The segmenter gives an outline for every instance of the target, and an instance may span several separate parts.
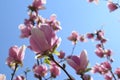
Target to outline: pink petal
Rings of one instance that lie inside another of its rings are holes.
[[[76,56],[71,56],[71,58],[67,58],[67,63],[73,68],[77,71],[79,67],[80,62],[78,61],[80,61],[78,57]]]
[[[80,68],[80,69],[85,70],[86,69],[88,64],[87,51],[85,50],[83,50],[80,55],[80,66],[79,64]]]
[[[9,52],[9,56],[15,58],[16,58],[19,50],[17,46],[16,45],[11,47],[10,46]]]
[[[22,61],[24,58],[26,46],[24,45],[20,47],[19,50],[18,56],[18,60]]]
[[[6,76],[4,74],[0,74],[0,80],[6,80]]]
[[[33,28],[31,32],[31,34],[30,43],[33,50],[37,52],[44,51],[45,51],[51,47],[49,46],[47,41],[43,32],[37,28]]]
[[[52,21],[56,20],[56,15],[54,14],[53,13],[50,17],[51,22]]]

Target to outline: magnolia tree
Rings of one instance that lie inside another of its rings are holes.
[[[16,45],[10,47],[9,50],[9,54],[6,60],[7,65],[12,69],[11,78],[10,80],[27,80],[27,74],[30,70],[31,71],[34,73],[34,77],[39,80],[47,80],[56,79],[61,73],[61,69],[67,76],[67,77],[63,79],[70,80],[78,80],[66,70],[66,65],[68,65],[75,71],[77,76],[80,76],[81,80],[93,80],[93,79],[90,73],[98,73],[103,76],[105,80],[118,80],[120,77],[120,68],[116,68],[114,72],[111,64],[114,62],[111,56],[112,56],[112,50],[110,49],[106,49],[104,46],[107,41],[107,40],[104,36],[104,30],[101,29],[94,32],[88,32],[87,34],[81,35],[76,31],[72,31],[72,33],[68,36],[68,40],[72,42],[73,46],[73,48],[71,54],[67,55],[65,55],[65,52],[61,50],[62,51],[57,51],[61,42],[61,38],[57,36],[58,31],[62,30],[61,29],[61,26],[59,21],[56,19],[56,15],[54,14],[51,15],[49,19],[44,18],[39,15],[39,10],[44,10],[45,8],[46,0],[34,0],[32,4],[28,6],[29,11],[29,18],[27,19],[25,19],[24,23],[19,25],[19,30],[20,28],[21,33],[20,37],[24,39],[24,38],[28,38],[29,42],[29,46],[23,45],[19,47]],[[74,50],[78,42],[85,42],[89,40],[90,39],[91,39],[97,42],[96,46],[95,54],[100,58],[106,58],[106,61],[103,62],[95,65],[92,67],[90,67],[88,66],[90,62],[89,63],[88,55],[87,51],[84,49],[81,51],[79,55],[74,55]],[[33,53],[37,56],[32,56],[36,58],[36,62],[33,66],[32,70],[26,69],[28,70],[24,71],[25,75],[17,75],[16,77],[16,73],[20,66],[22,67],[24,65],[23,62],[26,48],[28,48],[33,51]],[[112,12],[117,9],[119,8],[119,4],[109,0],[106,2],[108,3],[107,6],[110,12]],[[6,76],[4,74],[0,74],[0,80],[6,80]],[[98,4],[99,1],[97,0],[88,0],[89,3],[95,2],[94,3]],[[55,57],[56,54],[59,57]],[[46,76],[47,74],[47,78]]]

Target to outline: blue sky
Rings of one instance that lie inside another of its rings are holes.
[[[48,0],[46,5],[46,10],[44,10],[40,11],[40,15],[41,15],[46,18],[50,18],[48,17],[53,13],[57,15],[57,19],[61,22],[62,29],[59,33],[58,31],[58,36],[62,38],[62,42],[58,50],[62,50],[66,52],[66,55],[69,55],[71,53],[73,45],[72,45],[70,41],[67,40],[67,38],[71,33],[74,30],[80,33],[80,34],[84,34],[88,32],[93,32],[96,30],[101,29],[101,25],[105,24],[104,25],[103,28],[105,31],[105,38],[106,36],[109,40],[105,46],[107,48],[108,48],[112,49],[114,53],[112,57],[116,60],[115,61],[112,65],[113,65],[113,71],[116,67],[120,67],[120,59],[119,61],[120,53],[120,40],[119,42],[120,36],[120,9],[110,13],[107,7],[107,5],[106,1],[102,0],[100,2],[98,5],[88,3],[86,0]],[[8,51],[10,46],[16,45],[20,46],[24,44],[27,45],[29,45],[28,39],[21,39],[19,38],[20,34],[20,30],[18,29],[18,25],[22,23],[23,23],[25,18],[28,18],[27,11],[27,6],[32,3],[32,0],[1,0],[0,5],[0,28],[1,26],[0,33],[1,34],[0,37],[1,37],[0,42],[1,42],[0,49],[0,73],[5,74],[6,74],[8,80],[10,79],[12,71],[5,63],[6,59],[8,55]],[[94,65],[97,62],[101,62],[105,59],[101,59],[97,57],[94,53],[95,47],[95,43],[94,43],[90,41],[87,43],[78,43],[75,49],[74,54],[79,55],[82,50],[85,49],[88,51],[88,55],[90,62],[90,67]],[[34,54],[31,50],[27,49],[24,61],[24,65],[23,68],[19,68],[18,72],[16,73],[17,75],[21,74],[26,67],[32,68],[33,64],[35,63]],[[74,75],[76,74],[75,73],[73,69],[71,67],[67,66],[67,70],[69,71],[71,75],[75,76],[76,79],[77,80],[79,80],[79,77]],[[96,74],[92,77],[94,77],[94,80],[98,79],[103,80],[103,77],[97,74]],[[62,71],[62,74],[57,79],[57,80],[61,80],[67,77],[66,76]],[[29,76],[28,80],[35,80],[32,73],[29,73],[28,76]]]

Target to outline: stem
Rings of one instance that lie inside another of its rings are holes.
[[[64,68],[58,63],[57,63],[52,55],[50,55],[51,60],[64,71],[69,78],[69,80],[73,80],[71,76],[69,74],[65,69],[66,68]]]
[[[17,69],[18,65],[19,64],[15,63],[15,68],[12,74],[10,75],[12,75],[11,80],[13,80],[15,73]]]
[[[37,65],[40,65],[39,60],[37,57]]]
[[[73,55],[74,50],[76,46],[76,42],[74,46],[73,45],[71,56]]]
[[[37,57],[37,65],[40,65],[39,60]],[[39,76],[39,80],[42,80],[41,76]]]
[[[25,73],[26,80],[27,80],[27,72],[23,72]]]
[[[113,72],[112,71],[111,69],[110,72],[112,75],[114,79],[115,80],[117,80]]]
[[[114,80],[117,80],[113,72],[112,71],[111,69],[110,71],[111,75],[113,76]],[[105,49],[103,43],[101,43],[102,45],[102,47],[105,53]],[[110,58],[111,57],[106,57],[109,62],[111,63]]]
[[[83,78],[83,74],[81,74],[81,76],[82,80],[86,80]]]
[[[41,76],[40,78],[39,76],[39,80],[42,80]]]

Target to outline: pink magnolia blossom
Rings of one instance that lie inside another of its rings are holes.
[[[110,1],[108,1],[108,8],[110,12],[111,12],[117,9],[118,8],[117,4],[114,3]]]
[[[102,44],[96,44],[96,48],[102,48]]]
[[[50,17],[50,20],[46,19],[45,22],[53,28],[53,30],[58,31],[62,29],[60,25],[60,23],[56,18],[58,17],[54,14],[53,13]]]
[[[18,76],[13,80],[26,80],[24,76]]]
[[[68,41],[69,40],[73,42],[73,44],[77,44],[76,43],[79,39],[79,35],[76,31],[72,31],[72,34],[68,37]]]
[[[92,69],[92,72],[95,73],[101,73],[99,74],[103,73],[101,71],[100,64],[96,64]]]
[[[86,42],[87,40],[84,35],[80,35],[79,38],[80,42]]]
[[[54,51],[52,50],[60,44],[60,38],[58,38],[56,34],[52,28],[48,25],[42,25],[39,27],[33,28],[31,31],[30,44],[30,48],[34,51],[41,54],[47,51]]]
[[[93,79],[90,75],[86,74],[84,74],[83,77],[84,80],[93,80]]]
[[[109,62],[104,62],[100,64],[96,64],[92,69],[92,72],[95,73],[105,74],[109,72],[111,70],[111,66]]]
[[[107,61],[100,64],[102,65],[102,66],[108,70],[111,70],[112,68],[109,62]]]
[[[27,26],[23,24],[22,24],[20,25],[19,26],[20,31],[21,29],[21,33],[20,37],[23,38],[28,38],[31,34],[31,29],[33,28],[32,25],[29,25]]]
[[[117,68],[115,71],[115,73],[119,79],[120,77],[120,68]]]
[[[63,59],[65,55],[65,51],[64,53],[61,49],[60,54],[58,57],[58,58]]]
[[[4,74],[0,74],[0,80],[6,80],[6,76]]]
[[[13,67],[11,66],[16,66],[14,64],[18,63],[16,64],[22,64],[22,62],[24,58],[26,46],[24,45],[20,47],[19,47],[15,45],[15,46],[10,47],[9,52],[9,57],[7,58],[7,62],[8,66]]]
[[[105,74],[104,76],[105,80],[112,80],[114,78],[109,74]]]
[[[36,78],[38,78],[43,77],[47,75],[47,66],[44,64],[40,65],[36,65],[36,63],[33,67],[33,71]]]
[[[92,33],[87,33],[86,35],[88,39],[93,39],[95,35]]]
[[[96,55],[101,58],[104,57],[104,50],[101,48],[97,48],[95,51]]]
[[[87,54],[86,50],[83,50],[80,55],[81,56],[70,56],[67,58],[67,62],[71,67],[75,69],[76,73],[79,74],[83,73],[86,69],[88,65],[88,61]]]
[[[104,39],[104,31],[102,30],[98,30],[96,33],[97,37],[96,40],[100,40]]]
[[[112,54],[113,53],[111,49],[106,49],[105,51],[105,55],[110,57]]]
[[[99,0],[88,0],[88,2],[91,2],[89,3],[94,2],[96,3],[94,4],[98,4]]]
[[[60,75],[60,69],[56,64],[52,62],[50,66],[50,68],[51,76],[55,78],[56,77]]]
[[[46,0],[34,0],[33,4],[32,5],[34,8],[39,9],[43,9],[45,7],[42,5],[46,4]]]

